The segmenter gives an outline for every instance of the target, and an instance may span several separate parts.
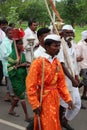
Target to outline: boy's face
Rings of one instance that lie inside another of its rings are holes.
[[[60,49],[61,42],[53,42],[50,46],[46,45],[46,49],[47,53],[51,55],[53,57],[59,53]]]

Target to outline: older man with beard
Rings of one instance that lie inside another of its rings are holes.
[[[68,88],[70,93],[73,100],[74,105],[74,109],[70,110],[69,110],[67,105],[62,99],[61,97],[61,101],[60,112],[61,125],[68,130],[73,130],[75,129],[71,127],[68,123],[68,121],[70,121],[75,118],[75,117],[78,113],[80,109],[81,105],[81,101],[79,92],[78,87],[80,82],[78,76],[78,70],[76,58],[75,49],[73,38],[74,38],[74,30],[72,26],[70,25],[64,25],[62,29],[61,35],[63,44],[65,46],[62,46],[59,55],[58,53],[58,58],[60,61],[62,65],[65,75]],[[68,55],[67,59],[64,52],[66,50],[66,54],[68,54]],[[72,67],[69,67],[69,63],[70,65]]]

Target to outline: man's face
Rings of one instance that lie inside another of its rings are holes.
[[[8,26],[8,24],[2,24],[1,28],[5,33],[5,31]]]
[[[32,25],[30,27],[32,31],[36,31],[37,27],[38,27],[38,23],[36,22],[32,23]]]
[[[63,30],[63,36],[66,42],[69,42],[73,40],[74,36],[74,32],[71,30]]]
[[[40,36],[39,39],[41,45],[44,45],[44,39],[48,34],[49,36],[50,32],[46,33],[45,33]]]
[[[58,53],[60,50],[60,48],[61,42],[53,42],[50,46],[46,46],[46,50],[48,54],[49,54],[53,57],[58,54]]]

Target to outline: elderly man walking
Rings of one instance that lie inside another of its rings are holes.
[[[74,30],[72,26],[70,25],[64,25],[62,29],[62,36],[61,34],[62,38],[63,46],[61,46],[60,53],[59,51],[58,58],[61,63],[65,74],[66,80],[68,87],[70,93],[73,100],[74,105],[74,109],[70,110],[69,110],[67,105],[62,99],[61,97],[60,115],[61,121],[61,125],[68,130],[73,130],[75,129],[71,127],[68,123],[68,121],[70,121],[75,118],[75,117],[78,113],[80,109],[81,105],[81,101],[78,87],[80,82],[79,80],[79,76],[77,64],[75,51],[75,47],[74,44],[75,44],[73,40],[74,36]],[[67,54],[68,57],[66,57]],[[64,52],[65,51],[66,49],[66,52]],[[66,53],[66,55],[64,54]]]

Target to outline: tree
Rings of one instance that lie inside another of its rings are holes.
[[[16,10],[17,10],[17,7],[12,7],[11,6],[10,11],[7,18],[9,22],[9,23],[13,23],[13,21],[16,25],[19,19],[19,15]]]
[[[50,19],[47,12],[44,2],[42,1],[39,2],[35,1],[34,2],[30,1],[26,7],[23,9],[23,7],[20,13],[19,11],[19,17],[24,20],[27,20],[28,22],[29,18],[35,18],[40,22],[44,22],[49,23]],[[42,7],[43,5],[43,9]]]
[[[73,27],[76,21],[76,19],[78,19],[80,15],[80,10],[78,8],[79,3],[80,5],[81,0],[65,0],[63,1],[64,3],[64,7],[63,11],[64,10],[63,14],[64,16],[64,20],[65,18],[67,22],[68,21]]]
[[[78,6],[79,12],[80,12],[80,16],[77,20],[76,18],[77,23],[81,26],[85,26],[83,25],[87,24],[87,9],[86,4],[87,6],[87,0],[81,0],[81,2]]]
[[[8,20],[9,20],[13,19],[14,22],[14,18],[14,17],[18,16],[17,17],[19,18],[15,18],[16,19],[20,21],[21,20],[26,21],[30,18],[33,17],[37,18],[37,20],[41,23],[43,22],[49,24],[50,22],[50,18],[46,8],[43,0],[24,0],[22,3],[22,0],[0,0],[0,17],[4,18],[8,18]],[[74,27],[74,24],[77,24],[82,25],[87,23],[87,11],[86,7],[87,3],[87,0],[61,0],[60,2],[56,2],[56,6],[59,12],[62,19],[64,19],[64,22],[70,24],[72,24]],[[51,12],[52,14],[52,10],[50,7]],[[14,7],[14,9],[10,9],[13,7]]]

